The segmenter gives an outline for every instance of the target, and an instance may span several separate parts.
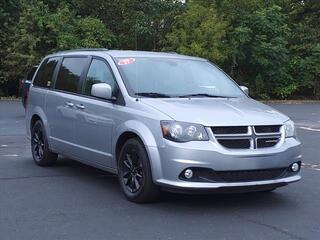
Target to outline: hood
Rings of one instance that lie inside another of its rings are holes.
[[[273,125],[282,124],[289,119],[288,117],[268,106],[249,98],[189,98],[191,99],[183,98],[179,99],[175,98],[168,99],[154,98],[142,98],[141,102],[162,112],[177,121],[196,123],[206,126],[233,126],[256,125]]]

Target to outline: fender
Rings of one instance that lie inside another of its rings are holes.
[[[30,133],[31,127],[31,120],[34,115],[38,115],[43,123],[47,137],[49,146],[49,148],[51,148],[50,137],[48,136],[52,135],[50,133],[50,129],[47,117],[43,110],[40,106],[36,106],[32,109],[32,113],[28,114],[28,118],[27,123],[28,123],[27,128],[27,133]],[[29,136],[32,134],[28,134]]]
[[[162,168],[160,159],[160,155],[158,151],[158,147],[157,142],[154,135],[146,125],[136,120],[130,120],[116,127],[114,137],[112,141],[113,155],[116,156],[116,145],[120,136],[126,132],[131,132],[136,134],[141,139],[145,146],[147,153],[149,157],[151,168],[153,179],[154,180],[161,178],[162,172]],[[116,157],[114,157],[113,162],[113,166],[117,169],[117,162]]]

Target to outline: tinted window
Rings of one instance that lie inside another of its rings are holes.
[[[87,76],[84,85],[83,89],[83,93],[86,95],[91,95],[91,88],[93,84],[100,83],[106,83],[110,85],[112,89],[113,95],[114,96],[116,96],[118,89],[111,70],[107,64],[101,60],[93,59],[89,68]]]
[[[37,70],[37,66],[33,66],[35,67],[32,67],[30,71],[29,71],[27,76],[27,80],[32,80],[33,77],[36,70]]]
[[[81,73],[86,63],[87,59],[88,58],[64,58],[59,71],[55,87],[57,89],[76,93],[77,92],[78,84],[80,79]]]
[[[56,66],[58,62],[59,58],[50,58],[41,65],[39,70],[34,80],[33,84],[34,86],[43,87],[50,87],[51,85],[52,77]],[[31,79],[26,79],[29,80]]]

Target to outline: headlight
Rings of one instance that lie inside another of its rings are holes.
[[[296,135],[295,126],[293,121],[291,120],[289,120],[284,123],[285,135],[286,138],[291,137],[295,137]]]
[[[163,136],[163,137],[169,140],[177,142],[199,141],[205,141],[209,140],[208,135],[205,129],[202,125],[190,123],[171,121],[162,121],[160,122],[162,130]]]

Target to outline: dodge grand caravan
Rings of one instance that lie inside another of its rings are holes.
[[[118,175],[121,189],[129,201],[144,202],[155,200],[161,189],[172,191],[193,192],[231,192],[270,191],[293,182],[300,180],[301,152],[300,143],[296,136],[294,124],[289,118],[270,107],[256,101],[249,97],[247,88],[239,86],[219,68],[205,59],[180,55],[173,53],[162,53],[131,51],[120,51],[101,49],[82,49],[57,53],[45,57],[37,70],[31,85],[26,116],[27,133],[31,140],[31,148],[35,163],[41,166],[53,165],[60,154]]]

